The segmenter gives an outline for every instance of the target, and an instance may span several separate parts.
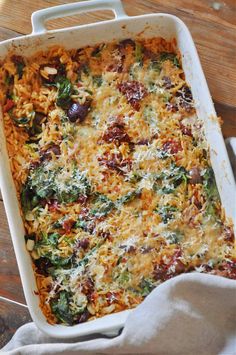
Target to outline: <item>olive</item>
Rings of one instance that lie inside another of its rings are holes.
[[[89,244],[89,239],[87,238],[83,238],[85,239],[80,240],[78,244],[78,248],[79,247],[85,250],[86,249],[88,248]]]
[[[200,171],[198,167],[193,167],[189,172],[190,178],[189,182],[192,184],[202,183],[202,177],[200,173]]]
[[[54,155],[59,156],[61,154],[60,147],[59,145],[54,144],[52,145],[47,149],[43,151],[43,149],[40,153],[41,157],[40,158],[41,161],[50,160],[52,159],[52,153],[54,153]]]
[[[90,103],[87,103],[83,105],[81,105],[77,102],[78,103],[73,103],[68,110],[67,114],[69,119],[71,122],[75,122],[77,121],[81,122],[84,120],[88,113],[89,109]]]
[[[42,124],[43,121],[46,116],[46,115],[40,112],[35,112],[35,116],[33,122],[35,125],[39,125]]]

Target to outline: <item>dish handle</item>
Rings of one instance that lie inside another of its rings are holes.
[[[121,0],[92,0],[88,1],[84,1],[80,2],[61,5],[44,9],[42,9],[32,13],[31,19],[32,25],[32,30],[33,28],[32,34],[40,34],[48,32],[45,26],[45,22],[50,19],[54,19],[69,16],[80,13],[95,11],[100,10],[112,10],[115,16],[115,19],[119,19],[123,18],[128,17],[124,10]]]

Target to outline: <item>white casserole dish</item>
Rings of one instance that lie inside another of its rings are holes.
[[[191,86],[196,105],[198,117],[203,118],[205,126],[206,135],[210,148],[211,160],[222,202],[227,217],[231,218],[236,225],[236,187],[221,131],[206,82],[192,38],[185,24],[177,17],[167,14],[153,14],[134,17],[129,17],[125,14],[120,0],[93,0],[93,1],[69,4],[38,11],[32,14],[33,34],[5,41],[0,44],[0,57],[4,57],[9,51],[26,56],[31,55],[41,49],[45,49],[49,46],[59,44],[68,48],[77,48],[102,42],[106,42],[128,38],[133,38],[139,34],[143,37],[163,36],[166,40],[175,37],[182,55],[183,67],[186,74],[187,81]],[[39,298],[34,292],[37,288],[29,254],[25,247],[23,223],[20,214],[14,183],[11,175],[4,134],[2,113],[0,111],[0,185],[20,273],[26,300],[33,320],[40,329],[52,337],[66,338],[95,333],[115,334],[124,324],[127,317],[131,311],[126,311],[106,316],[102,318],[70,327],[61,325],[49,325],[39,307]],[[115,14],[116,19],[103,22],[48,32],[44,26],[45,20],[74,14],[79,12],[99,10],[102,9],[111,9]]]

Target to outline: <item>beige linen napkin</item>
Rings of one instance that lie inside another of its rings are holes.
[[[195,273],[184,274],[167,281],[156,288],[129,316],[122,332],[119,336],[110,339],[100,335],[75,339],[68,341],[50,338],[37,329],[33,323],[27,324],[18,329],[12,339],[2,350],[1,354],[33,355],[44,354],[76,354],[80,355],[91,354],[144,354],[167,355],[178,354],[185,355],[213,355],[218,354],[225,355],[236,354],[236,281],[217,276]]]

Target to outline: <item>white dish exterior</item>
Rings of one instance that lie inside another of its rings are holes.
[[[64,5],[38,11],[32,15],[33,34],[5,41],[0,44],[0,57],[2,58],[10,51],[26,56],[30,56],[39,50],[47,48],[52,45],[59,44],[69,49],[77,48],[102,42],[107,42],[129,38],[133,38],[139,35],[143,38],[160,36],[169,39],[175,37],[182,55],[183,66],[187,81],[191,87],[196,106],[198,116],[204,119],[206,135],[210,148],[211,160],[222,202],[227,217],[231,218],[236,226],[236,187],[221,131],[209,91],[192,38],[185,24],[177,17],[167,14],[154,14],[130,17],[125,14],[120,0],[93,0],[93,1]],[[39,306],[39,298],[34,292],[37,288],[29,254],[26,249],[24,238],[24,228],[20,212],[13,180],[10,170],[4,134],[2,113],[0,111],[0,185],[14,247],[26,299],[32,319],[41,330],[51,336],[61,338],[67,338],[95,333],[115,334],[124,324],[130,310],[110,315],[85,323],[70,327],[61,325],[52,325],[48,324]],[[55,18],[86,11],[92,11],[100,9],[111,9],[115,14],[117,19],[55,31],[45,31],[44,21],[50,18]]]

